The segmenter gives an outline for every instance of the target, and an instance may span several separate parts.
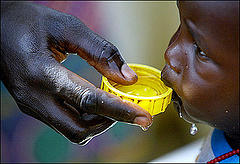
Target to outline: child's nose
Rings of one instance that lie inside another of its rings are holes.
[[[173,71],[179,74],[181,73],[183,68],[184,62],[183,58],[181,54],[183,53],[182,50],[181,45],[177,43],[175,42],[177,41],[174,42],[169,46],[165,52],[164,57],[166,62],[170,67]]]

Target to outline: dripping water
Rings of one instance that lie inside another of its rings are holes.
[[[197,133],[198,129],[196,125],[194,124],[193,123],[190,129],[190,133],[191,135],[195,135]]]

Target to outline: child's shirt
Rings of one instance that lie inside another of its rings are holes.
[[[220,130],[216,129],[212,130],[204,142],[202,147],[201,150],[201,151],[196,160],[196,162],[203,162],[205,163],[215,158],[220,156],[233,150],[228,143],[224,135],[224,132]],[[236,154],[219,162],[220,163],[239,163],[239,156]]]

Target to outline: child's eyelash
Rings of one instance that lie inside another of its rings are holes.
[[[196,54],[202,59],[206,59],[204,60],[208,59],[208,57],[201,49],[197,44],[195,41],[193,44]]]

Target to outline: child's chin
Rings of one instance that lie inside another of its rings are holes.
[[[183,119],[187,122],[191,123],[191,124],[195,123],[199,123],[200,122],[196,120],[191,117],[186,111],[183,104],[175,101],[173,101],[173,105],[176,110],[178,113],[179,117]]]
[[[198,123],[198,121],[197,121],[190,116],[186,111],[184,107],[183,101],[182,100],[173,89],[172,98],[172,100],[174,108],[175,108],[178,113],[179,117],[184,119],[186,121],[192,124],[194,123]]]
[[[197,123],[199,123],[199,121],[197,121],[191,117],[191,116],[187,114],[185,110],[181,110],[183,111],[182,114],[182,118],[187,122],[192,124]]]

